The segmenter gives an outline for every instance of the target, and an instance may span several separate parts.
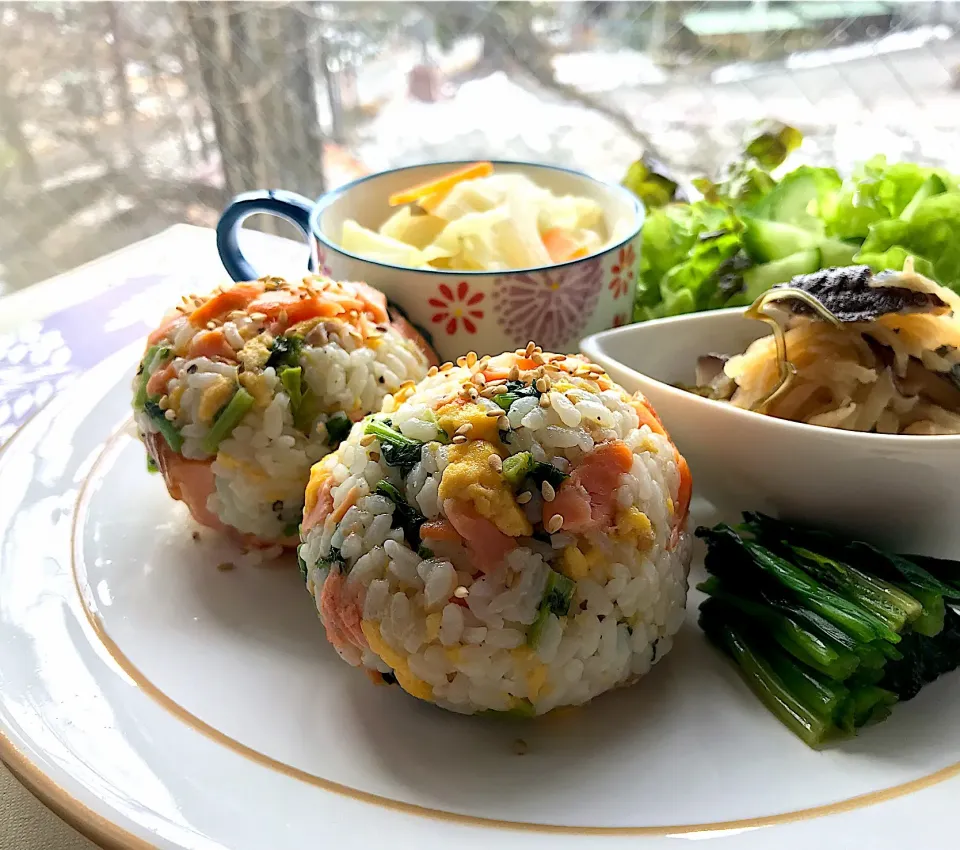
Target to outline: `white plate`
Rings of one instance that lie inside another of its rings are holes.
[[[128,429],[128,385],[138,351],[131,349],[104,363],[27,424],[0,455],[0,753],[23,781],[77,827],[109,847],[281,849],[308,847],[369,848],[382,844],[465,850],[612,847],[669,848],[684,840],[710,838],[720,849],[839,847],[947,847],[960,779],[960,732],[952,709],[960,695],[960,675],[947,676],[861,738],[825,752],[811,752],[768,715],[698,632],[693,609],[671,655],[640,683],[575,711],[531,721],[463,717],[443,712],[391,688],[377,687],[334,656],[293,563],[218,571],[238,553],[205,530],[197,542],[185,510],[168,499],[161,481],[146,474],[143,451]]]

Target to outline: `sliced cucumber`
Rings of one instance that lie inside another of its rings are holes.
[[[840,189],[842,182],[836,170],[805,166],[801,166],[785,176],[751,211],[759,218],[800,227],[818,235],[823,233],[824,226],[822,218],[817,214],[817,207],[823,197],[830,195]]]
[[[821,253],[819,249],[813,248],[793,254],[780,260],[752,267],[743,273],[744,288],[728,306],[745,306],[750,304],[771,287],[777,284],[789,282],[795,276],[815,272],[821,268]]]
[[[817,246],[821,253],[822,267],[827,268],[837,266],[848,266],[853,264],[854,257],[860,250],[859,246],[833,239],[823,238],[818,241]]]
[[[820,240],[819,236],[796,226],[762,219],[744,217],[745,229],[742,240],[744,248],[753,260],[758,263],[767,263],[788,257],[797,253],[817,247]]]
[[[900,215],[900,219],[906,221],[910,221],[921,203],[929,198],[943,193],[947,191],[947,187],[941,178],[935,174],[931,174],[920,187]]]

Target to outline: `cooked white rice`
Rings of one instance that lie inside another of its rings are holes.
[[[290,293],[292,297],[316,298],[323,303],[364,303],[363,309],[295,323],[283,312],[274,318],[243,306],[209,322],[195,323],[190,315],[208,299],[190,299],[161,325],[153,344],[169,351],[146,375],[166,370],[149,395],[156,406],[152,415],[143,404],[135,410],[136,423],[175,495],[186,485],[177,476],[177,469],[200,469],[180,461],[208,464],[212,475],[211,493],[202,496],[199,510],[185,497],[199,520],[213,525],[214,520],[259,544],[291,540],[299,523],[310,466],[338,444],[353,421],[378,408],[386,396],[408,382],[425,376],[428,366],[426,356],[389,320],[382,295],[360,284],[337,284],[324,278],[309,278],[299,285],[268,278],[251,285],[267,294]],[[302,346],[279,368],[299,368],[299,396],[309,396],[309,407],[299,407],[282,383],[278,368],[266,362],[279,340],[302,339]],[[204,444],[228,402],[241,387],[253,397],[253,405],[212,452]],[[162,436],[158,408],[183,441],[175,453]],[[217,333],[215,353],[206,351],[203,334]],[[144,377],[142,371],[134,381],[135,393]],[[335,418],[336,430],[332,436],[327,428]]]
[[[685,528],[690,472],[641,396],[631,397],[581,357],[558,357],[530,349],[488,360],[470,356],[385,401],[382,414],[355,428],[346,442],[314,467],[309,484],[300,552],[301,566],[331,642],[344,660],[445,708],[465,714],[489,709],[539,715],[559,706],[580,704],[643,675],[668,652],[684,617],[690,547]],[[369,433],[370,422],[379,420],[407,438],[424,442],[409,473],[389,464],[383,439]],[[531,476],[508,481],[502,469],[528,457],[553,467],[554,487]],[[502,377],[513,378],[532,395],[508,402]],[[402,527],[413,506],[426,522],[412,535]],[[582,506],[582,492],[591,497],[584,517],[567,507]],[[566,591],[568,609],[554,591]]]

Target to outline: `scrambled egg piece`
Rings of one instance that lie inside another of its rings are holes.
[[[441,406],[436,412],[438,424],[448,435],[453,436],[457,429],[468,423],[471,427],[468,436],[471,440],[484,440],[491,443],[499,442],[498,417],[488,416],[486,408],[478,404],[457,399]]]
[[[451,445],[448,450],[448,465],[443,473],[439,487],[439,496],[441,503],[450,497],[472,502],[478,514],[494,523],[504,534],[514,537],[532,535],[533,528],[520,506],[516,502],[514,493],[500,473],[489,464],[490,455],[499,454],[494,446],[482,440],[473,440],[466,443]]]
[[[391,648],[382,638],[378,624],[369,620],[361,620],[361,628],[371,650],[393,669],[397,681],[403,689],[411,695],[431,703],[434,697],[432,687],[426,682],[413,675],[410,671],[406,660],[402,655]]]
[[[202,394],[198,408],[198,419],[205,424],[211,423],[215,415],[229,402],[235,391],[234,383],[224,376],[220,375]]]
[[[528,697],[531,701],[536,700],[546,684],[548,669],[547,665],[541,663],[536,665],[528,671],[526,678],[526,682],[528,689]]]
[[[635,541],[637,547],[642,551],[649,549],[654,543],[655,535],[650,520],[646,515],[635,507],[631,507],[625,511],[621,512],[618,518],[615,531],[617,536],[626,541]]]
[[[559,563],[560,572],[566,576],[576,581],[592,577],[598,581],[603,582],[608,579],[607,561],[605,553],[599,547],[591,546],[584,541],[581,545],[586,546],[585,551],[574,545],[568,546],[562,552]]]
[[[272,400],[272,394],[266,378],[262,374],[245,371],[239,375],[239,383],[254,397],[255,403],[258,407],[265,407],[269,405]]]
[[[576,545],[572,545],[565,548],[562,553],[559,566],[562,573],[569,578],[578,581],[588,577],[590,569],[589,565],[582,551]]]
[[[322,463],[317,463],[311,468],[310,475],[305,491],[305,501],[304,516],[308,516],[316,507],[320,492],[324,483],[331,473]]]
[[[259,371],[264,368],[270,356],[273,339],[269,334],[261,334],[246,342],[242,349],[237,354],[238,359],[246,371]]]
[[[522,674],[528,689],[528,699],[532,701],[537,699],[538,695],[543,691],[548,675],[548,666],[540,662],[536,652],[528,647],[519,647],[511,650],[511,655],[516,663],[522,666]]]
[[[173,410],[177,413],[179,413],[182,396],[186,388],[185,382],[181,382],[176,389],[168,395],[168,408]]]

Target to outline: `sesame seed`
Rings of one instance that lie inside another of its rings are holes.
[[[537,380],[535,385],[538,391],[542,393],[546,393],[550,388],[550,383],[548,379],[543,377]]]
[[[431,366],[427,373],[428,377],[432,377],[438,374],[439,370],[437,366]]]
[[[216,323],[213,321],[208,321],[206,325],[207,330],[212,330],[216,328]]]
[[[531,356],[531,360],[536,364],[542,366],[545,362],[543,356],[538,352],[534,352]]]
[[[457,444],[463,444],[468,441],[467,437],[463,435],[457,435],[452,438],[452,443]]]
[[[158,402],[158,407],[162,410],[166,411],[169,407],[169,397],[166,395],[162,395]]]
[[[493,454],[488,457],[488,464],[495,472],[500,473],[502,470],[502,459],[497,454]]]
[[[528,491],[521,491],[516,498],[517,503],[521,505],[525,504],[531,501],[532,497],[532,493]]]
[[[370,445],[376,438],[373,434],[367,434],[362,436],[360,440],[360,445],[365,447]]]
[[[511,369],[508,376],[509,380],[515,381],[519,379],[520,372],[518,366],[514,365]]]
[[[469,595],[469,591],[467,587],[461,586],[456,587],[453,593],[454,596],[459,599],[464,599]]]
[[[477,372],[473,377],[474,382],[482,387],[486,386],[486,380],[482,372]]]
[[[509,421],[506,415],[501,414],[501,415],[498,421],[498,429],[502,431],[510,430]]]
[[[455,435],[468,435],[472,431],[473,427],[472,423],[467,422],[461,425],[455,430]]]
[[[555,514],[550,517],[546,525],[547,531],[552,534],[557,532],[563,527],[563,517],[558,514]]]
[[[453,363],[449,361],[443,363],[440,367],[440,372],[446,372],[453,368]]]
[[[527,345],[525,350],[525,354],[528,358],[534,353],[537,347],[535,342],[531,341]]]
[[[175,412],[171,409],[167,409],[164,413],[165,418],[169,421],[173,421],[176,417]]]
[[[468,396],[472,401],[476,401],[479,396],[479,394],[476,388],[471,386],[472,387],[468,387]]]
[[[199,541],[200,539],[200,532],[195,530],[196,531],[193,531],[191,536],[194,541]]]
[[[502,415],[502,411],[498,409],[499,410],[489,410],[486,412],[486,416],[492,418],[500,418]]]
[[[539,401],[539,406],[542,408],[549,408],[552,403],[549,395],[545,394],[540,396]]]
[[[459,367],[464,367],[467,365],[467,361],[466,357],[462,356],[461,356],[459,357],[458,357],[456,362]]]
[[[556,492],[552,485],[547,481],[542,481],[541,490],[544,500],[551,503],[556,497]]]
[[[469,351],[466,356],[466,365],[471,368],[477,364],[478,357],[475,351]]]

